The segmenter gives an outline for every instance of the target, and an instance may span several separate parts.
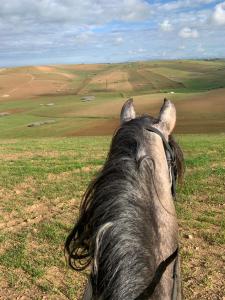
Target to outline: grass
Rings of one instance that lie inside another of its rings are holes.
[[[105,159],[110,141],[109,137],[78,137],[72,138],[11,139],[3,140],[0,146],[1,167],[0,186],[1,199],[0,206],[1,215],[0,220],[0,293],[3,299],[15,299],[23,296],[32,299],[78,299],[83,287],[87,275],[84,271],[81,275],[69,269],[65,262],[63,250],[63,243],[77,215],[81,197],[91,179],[101,167]],[[186,160],[186,173],[184,185],[178,189],[176,207],[178,215],[180,234],[184,293],[185,299],[221,299],[224,294],[224,286],[222,282],[222,272],[224,256],[223,252],[225,240],[224,231],[225,227],[224,216],[225,146],[224,134],[219,135],[187,135],[177,136],[184,151]],[[193,239],[188,239],[186,235],[191,235]]]

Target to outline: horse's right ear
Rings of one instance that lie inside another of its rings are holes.
[[[124,104],[121,111],[120,116],[120,123],[122,124],[135,118],[136,116],[136,115],[133,104],[133,99],[131,98],[127,100]]]
[[[163,134],[167,136],[171,134],[175,126],[176,122],[176,110],[174,105],[170,100],[164,99],[164,103],[162,107],[161,108],[159,116],[159,121],[158,125],[159,129],[163,132]]]

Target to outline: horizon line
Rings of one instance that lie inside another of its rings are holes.
[[[15,68],[24,67],[43,66],[47,66],[66,65],[83,65],[110,64],[123,64],[130,63],[147,62],[152,61],[150,62],[171,61],[210,61],[221,60],[225,60],[225,56],[223,57],[207,57],[183,58],[167,58],[153,59],[149,59],[131,60],[133,59],[123,61],[113,62],[90,62],[86,63],[84,62],[80,62],[62,63],[64,62],[56,63],[44,63],[24,64],[14,65],[12,64],[0,65],[0,68]]]

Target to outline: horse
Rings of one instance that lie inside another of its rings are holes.
[[[128,99],[123,106],[120,115],[120,126],[113,136],[109,152],[103,168],[97,176],[90,184],[85,193],[81,204],[79,217],[74,227],[66,239],[65,248],[69,265],[74,269],[80,271],[90,267],[90,275],[83,296],[82,300],[146,300],[150,299],[165,300],[177,300],[182,298],[181,291],[180,268],[178,245],[178,227],[174,201],[176,189],[176,179],[181,181],[184,171],[183,156],[182,151],[172,135],[176,120],[176,110],[174,104],[165,98],[157,119],[148,115],[136,116],[132,99]]]

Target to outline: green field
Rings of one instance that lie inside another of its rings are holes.
[[[110,137],[76,137],[71,138],[13,139],[2,140],[0,148],[1,163],[0,190],[1,195],[0,210],[0,299],[19,299],[23,296],[27,299],[78,299],[88,273],[79,274],[69,269],[65,261],[63,249],[63,243],[77,215],[81,196],[85,190],[89,181],[101,167],[104,162],[110,142]],[[186,162],[186,173],[184,185],[179,188],[176,202],[180,231],[183,285],[185,299],[222,299],[225,292],[223,278],[225,231],[224,210],[225,154],[225,143],[224,134],[218,135],[183,135],[177,137],[184,151]]]
[[[82,291],[89,271],[80,274],[69,269],[64,256],[64,241],[77,216],[82,195],[90,181],[102,167],[106,157],[112,134],[119,123],[119,115],[122,105],[128,97],[133,97],[136,110],[139,114],[147,113],[157,116],[164,97],[170,98],[175,104],[177,111],[176,134],[185,155],[186,171],[184,185],[178,188],[176,207],[179,221],[184,299],[191,300],[222,300],[225,294],[224,281],[224,264],[225,222],[224,214],[225,168],[225,60],[198,61],[181,61],[177,60],[116,64],[47,66],[0,69],[0,156],[1,160],[0,177],[0,300],[20,299],[51,300],[78,299]],[[92,96],[89,102],[83,98]]]

